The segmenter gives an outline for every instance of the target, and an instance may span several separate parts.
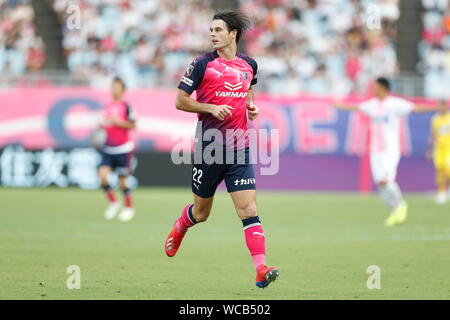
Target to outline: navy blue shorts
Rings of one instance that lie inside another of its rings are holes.
[[[127,176],[132,174],[132,168],[131,163],[133,156],[133,152],[118,154],[109,154],[101,151],[101,161],[100,166],[109,166],[112,170],[116,171],[119,176]]]
[[[232,164],[223,163],[221,164],[216,163],[208,164],[204,163],[198,164],[194,164],[192,168],[192,192],[197,195],[203,198],[208,198],[214,196],[218,185],[224,180],[228,192],[232,192],[244,190],[256,190],[256,182],[252,164],[250,163],[249,148],[247,148],[240,154],[235,151],[233,153],[234,160]],[[238,161],[238,157],[240,157],[240,161]]]

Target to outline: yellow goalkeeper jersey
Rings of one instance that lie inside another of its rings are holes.
[[[440,114],[435,114],[432,119],[432,129],[436,140],[435,143],[435,148],[441,149],[450,149],[450,112],[448,112],[444,115]]]

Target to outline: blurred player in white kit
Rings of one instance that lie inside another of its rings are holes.
[[[390,82],[385,78],[381,77],[375,80],[375,97],[363,102],[358,105],[349,105],[338,102],[334,105],[339,109],[351,111],[360,111],[367,115],[370,119],[371,140],[370,141],[370,165],[373,179],[377,185],[380,197],[390,210],[390,215],[385,221],[385,226],[392,226],[400,224],[406,220],[408,208],[401,191],[396,181],[397,169],[401,157],[400,142],[400,122],[402,117],[407,115],[412,112],[429,112],[434,111],[434,108],[420,105],[416,105],[409,101],[399,97],[392,96],[390,93]]]

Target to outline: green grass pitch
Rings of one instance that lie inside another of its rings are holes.
[[[163,250],[164,241],[182,207],[192,199],[189,189],[140,188],[134,193],[137,215],[131,222],[105,221],[102,214],[107,202],[100,191],[81,191],[77,189],[11,189],[1,188],[0,196],[0,299],[286,299],[450,299],[450,205],[436,206],[429,195],[406,194],[410,210],[406,224],[392,228],[385,228],[382,223],[388,212],[376,195],[364,196],[358,194],[258,192],[258,208],[267,239],[267,263],[280,268],[280,278],[263,291],[255,288],[253,267],[245,244],[241,225],[227,193],[219,192],[216,196],[212,214],[208,221],[193,228],[189,231],[176,257],[167,259]],[[72,264],[81,268],[81,290],[70,290],[66,288],[67,268]],[[369,275],[366,271],[369,265],[377,265],[381,270],[381,289],[368,290],[366,284]]]

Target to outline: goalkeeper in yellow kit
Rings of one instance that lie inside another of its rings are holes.
[[[445,101],[439,101],[438,113],[434,115],[431,121],[431,136],[429,148],[427,152],[427,157],[430,158],[432,156],[436,172],[436,180],[437,188],[436,203],[443,204],[447,202],[448,198],[448,189],[450,182],[450,110]]]

